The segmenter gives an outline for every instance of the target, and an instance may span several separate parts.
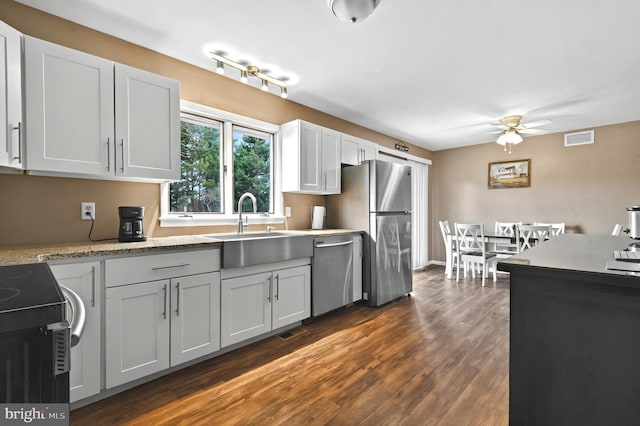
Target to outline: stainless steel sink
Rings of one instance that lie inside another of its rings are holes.
[[[305,235],[295,235],[276,232],[261,233],[206,235],[202,237],[223,242],[222,251],[222,268],[235,268],[307,257],[311,257],[313,253],[313,240],[311,236]]]

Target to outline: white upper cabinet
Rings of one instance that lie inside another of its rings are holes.
[[[114,127],[113,62],[104,59],[31,37],[25,36],[25,59],[26,167],[31,170],[101,175],[113,174],[114,166],[112,159],[114,155]]]
[[[72,174],[84,177],[160,180],[180,179],[179,105],[179,83],[173,80],[112,62],[108,60],[31,37],[24,36],[26,135],[26,168],[32,171]]]
[[[180,113],[179,82],[151,73],[117,63],[115,63],[115,74],[116,160],[116,175],[126,177],[139,177],[157,179],[180,179]]]
[[[282,191],[287,192],[294,192],[320,194],[333,194],[340,193],[341,187],[340,159],[341,153],[341,136],[339,132],[300,120],[295,120],[281,126],[283,157],[282,176]]]
[[[351,165],[358,165],[367,160],[372,160],[377,158],[377,145],[373,143],[360,138],[345,134],[342,134],[342,140],[341,163]]]
[[[0,21],[0,166],[22,169],[21,137],[22,129],[21,64],[21,33]]]

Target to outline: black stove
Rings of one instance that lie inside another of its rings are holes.
[[[65,309],[65,299],[49,267],[45,262],[36,264],[16,265],[0,267],[0,333],[38,326],[63,321]]]
[[[65,298],[47,263],[32,264],[5,266],[0,267],[0,402],[11,403],[52,403],[69,401],[69,326],[65,319],[66,311]]]

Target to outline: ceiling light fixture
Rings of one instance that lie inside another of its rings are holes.
[[[223,75],[224,73],[224,66],[223,62],[218,60],[217,62],[216,71],[218,74]]]
[[[504,145],[504,151],[508,151],[509,154],[511,154],[511,149],[512,145],[516,145],[523,141],[522,136],[513,128],[509,128],[502,133],[499,137],[496,142],[500,145]]]
[[[328,7],[337,18],[343,21],[351,23],[356,23],[360,22],[369,16],[379,4],[380,0],[328,0]]]
[[[261,90],[269,92],[269,84],[279,87],[281,89],[280,96],[285,99],[288,97],[286,83],[287,79],[274,77],[262,71],[256,66],[237,62],[225,57],[223,52],[216,51],[218,52],[210,52],[211,57],[217,62],[217,71],[222,64],[227,65],[240,71],[240,81],[243,83],[248,83],[250,77],[254,77],[261,80]]]

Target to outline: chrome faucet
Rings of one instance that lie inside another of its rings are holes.
[[[257,211],[257,204],[256,199],[254,195],[248,192],[242,194],[238,202],[238,210],[239,214],[238,227],[238,234],[243,234],[244,228],[248,226],[248,218],[244,218],[246,223],[243,222],[242,217],[242,203],[246,198],[250,198],[253,204],[253,212],[256,213]]]

